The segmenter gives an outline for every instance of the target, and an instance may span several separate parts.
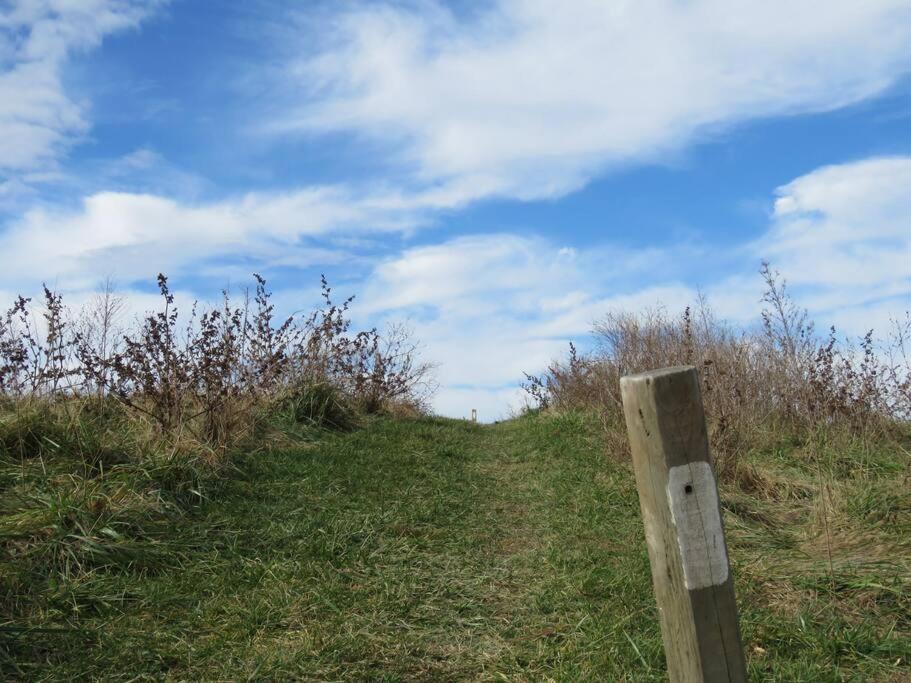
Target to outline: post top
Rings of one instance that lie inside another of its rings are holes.
[[[638,383],[642,381],[663,378],[671,376],[688,374],[695,371],[695,367],[690,365],[675,366],[663,368],[625,376],[621,378],[621,383],[632,382]]]

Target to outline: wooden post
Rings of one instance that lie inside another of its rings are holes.
[[[698,375],[695,368],[687,366],[659,370],[621,378],[621,389],[625,418],[630,441],[670,681],[677,682],[736,682],[747,681],[733,583],[729,566],[715,478],[712,469]]]
[[[476,409],[472,409],[471,414],[471,419],[473,422],[477,422],[477,411]]]

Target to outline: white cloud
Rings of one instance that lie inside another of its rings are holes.
[[[76,207],[38,206],[8,224],[0,237],[0,284],[45,278],[79,286],[99,273],[110,273],[128,282],[147,279],[162,270],[176,276],[188,270],[199,272],[230,268],[232,258],[252,263],[268,263],[271,267],[311,265],[315,259],[360,252],[377,247],[363,238],[390,233],[406,235],[433,222],[441,213],[461,206],[462,196],[457,188],[441,186],[409,192],[381,187],[308,186],[288,192],[253,192],[219,201],[182,201],[157,194],[107,191],[86,196]],[[566,296],[568,282],[580,283],[579,274],[597,257],[600,271],[608,264],[613,277],[649,269],[666,258],[666,250],[592,250],[581,256],[572,248],[563,247],[543,255],[533,239],[488,234],[478,238],[466,237],[448,245],[411,250],[406,259],[381,264],[382,277],[396,286],[369,293],[376,307],[392,308],[439,302],[457,280],[460,293],[468,285],[494,294],[499,289],[521,293],[529,287],[554,287],[552,296]],[[143,149],[119,163],[127,165],[162,163],[154,154]],[[516,305],[538,305],[535,301],[517,296]]]
[[[593,322],[609,310],[632,310],[664,304],[670,307],[685,306],[696,294],[691,288],[672,282],[642,287],[642,276],[668,256],[652,249],[635,252],[604,248],[572,249],[541,239],[509,234],[487,234],[450,239],[446,242],[409,249],[394,258],[377,265],[364,290],[362,312],[394,318],[412,314],[411,327],[425,349],[425,358],[438,365],[437,377],[442,387],[433,404],[436,411],[453,416],[467,416],[472,408],[478,408],[484,421],[501,418],[522,404],[516,388],[524,372],[539,372],[552,360],[565,354],[568,341],[587,336]]]
[[[737,324],[749,324],[757,320],[762,309],[763,283],[758,271],[761,265],[761,257],[750,253],[748,258],[739,262],[741,270],[716,282],[703,283],[705,296],[714,313],[724,320]]]
[[[369,296],[373,306],[380,308],[398,308],[422,305],[432,305],[448,311],[461,308],[466,300],[471,299],[471,310],[499,310],[504,305],[527,307],[531,302],[524,299],[523,294],[533,289],[538,296],[550,286],[570,279],[577,280],[573,252],[551,249],[541,241],[510,234],[484,234],[457,238],[442,244],[410,249],[399,257],[379,265]],[[484,301],[474,301],[482,296]]]
[[[854,333],[861,333],[876,325],[881,331],[889,309],[895,315],[911,306],[911,157],[881,157],[819,168],[778,189],[771,230],[755,247],[755,253],[770,260],[790,281],[799,297],[812,311]]]
[[[282,88],[295,79],[305,91],[305,102],[275,123],[276,130],[353,131],[394,145],[394,154],[422,180],[455,182],[476,198],[499,195],[528,199],[559,195],[578,187],[607,166],[632,161],[653,160],[711,130],[757,117],[827,110],[858,101],[883,91],[911,68],[911,4],[906,0],[834,0],[822,6],[815,0],[720,0],[608,2],[601,0],[500,0],[493,6],[461,18],[435,0],[411,4],[392,3],[346,6],[329,21],[320,13],[311,28],[321,47],[317,54],[292,65],[283,75]]]
[[[379,264],[366,292],[374,308],[390,309],[430,305],[448,313],[510,310],[515,314],[546,312],[557,313],[577,308],[590,297],[593,285],[603,286],[608,283],[623,288],[630,280],[656,270],[671,278],[675,270],[670,256],[672,252],[677,257],[695,252],[694,246],[681,245],[673,250],[652,248],[628,249],[610,245],[591,247],[583,250],[554,244],[542,238],[508,233],[485,233],[454,238],[442,243],[411,248],[394,258]]]
[[[63,66],[73,53],[94,48],[109,34],[137,26],[161,1],[142,2],[130,0],[13,0],[0,8],[0,173],[20,172],[52,163],[64,149],[88,129],[85,104],[67,92],[62,77]]]
[[[460,201],[457,190],[441,187],[410,193],[384,189],[366,190],[339,185],[306,187],[288,192],[255,192],[215,202],[183,202],[159,195],[124,192],[101,192],[85,197],[77,208],[34,208],[9,225],[0,237],[0,281],[18,281],[44,277],[67,282],[110,272],[129,281],[145,279],[161,270],[176,274],[185,270],[211,267],[205,262],[222,256],[267,261],[272,266],[309,264],[311,251],[323,257],[329,253],[329,246],[318,249],[300,243],[302,238],[312,237],[330,238],[373,233],[408,232],[433,220],[435,212],[450,209]],[[135,163],[148,163],[155,159],[144,153],[130,159]]]

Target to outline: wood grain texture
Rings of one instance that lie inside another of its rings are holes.
[[[729,568],[717,490],[712,470],[698,375],[694,368],[688,366],[663,369],[622,378],[621,389],[643,519],[670,680],[674,682],[735,682],[747,680],[733,584]]]

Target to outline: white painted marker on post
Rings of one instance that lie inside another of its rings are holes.
[[[721,585],[727,581],[729,571],[715,480],[710,463],[703,461],[672,467],[668,471],[667,497],[672,518],[677,530],[686,588],[692,590]]]

